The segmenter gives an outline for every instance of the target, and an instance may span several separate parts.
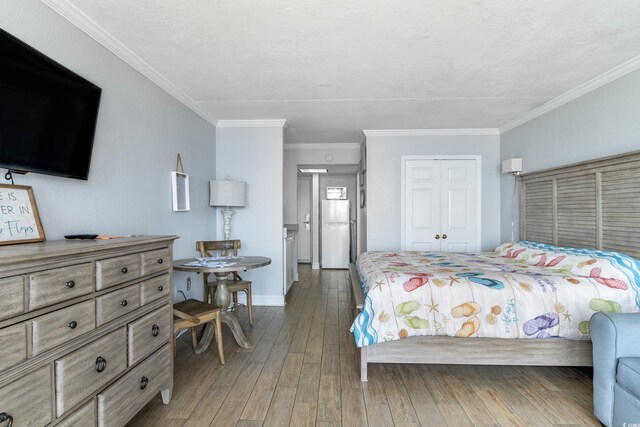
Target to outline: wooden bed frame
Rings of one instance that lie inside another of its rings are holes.
[[[634,152],[525,174],[519,177],[520,191],[520,233],[522,239],[561,246],[591,248],[624,252],[635,257],[640,257],[640,152]],[[360,349],[361,381],[367,381],[367,363],[405,363],[560,366],[592,366],[592,347],[590,341],[554,339],[542,340],[532,339],[466,338],[442,336],[421,336],[367,346]],[[364,296],[355,267],[352,263],[349,268],[355,314],[363,309]]]

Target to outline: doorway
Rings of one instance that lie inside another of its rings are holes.
[[[297,217],[299,233],[298,259],[300,263],[310,262],[313,269],[324,268],[346,268],[349,262],[354,262],[357,255],[359,206],[359,196],[357,176],[359,168],[358,164],[310,165],[302,165],[298,164],[299,172],[297,182]],[[331,217],[327,212],[334,212],[329,205],[336,207],[342,203],[345,207],[345,214],[340,217]],[[327,254],[337,255],[340,262],[334,262],[334,257]],[[339,230],[337,234],[329,232]],[[305,172],[311,169],[315,172]],[[310,218],[310,224],[306,223]]]
[[[297,190],[297,213],[298,235],[298,251],[297,258],[299,263],[311,263],[312,253],[312,237],[311,226],[312,204],[311,177],[309,176],[298,177]]]

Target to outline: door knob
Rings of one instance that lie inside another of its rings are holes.
[[[440,235],[438,234],[436,234],[435,237],[436,240],[440,239]]]
[[[447,239],[448,236],[445,234],[443,234],[442,237],[443,239]]]

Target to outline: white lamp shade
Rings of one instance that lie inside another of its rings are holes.
[[[227,180],[214,180],[210,182],[210,206],[239,207],[244,207],[246,204],[245,193],[246,187],[246,183],[242,182]]]
[[[502,173],[517,173],[522,172],[522,158],[511,158],[513,159],[508,159],[503,161],[502,164]]]

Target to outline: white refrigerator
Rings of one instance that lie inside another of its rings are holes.
[[[338,269],[344,269],[348,268],[350,256],[350,200],[322,200],[321,221],[321,264],[322,268]]]

